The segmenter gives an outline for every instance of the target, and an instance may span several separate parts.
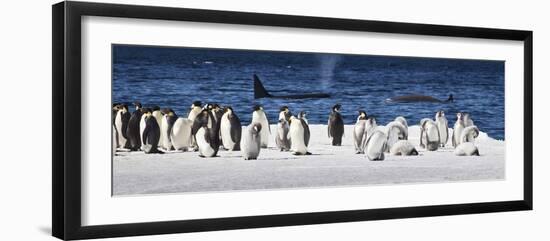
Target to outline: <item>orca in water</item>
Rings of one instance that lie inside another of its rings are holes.
[[[268,92],[265,88],[256,74],[255,73],[253,77],[254,81],[254,97],[255,99],[262,98],[270,98],[291,99],[295,99],[316,98],[329,98],[330,96],[329,94],[323,93],[308,93],[304,94],[286,95],[280,95],[276,96],[269,93]]]
[[[452,94],[450,94],[447,100],[440,100],[430,96],[420,95],[409,95],[393,97],[386,100],[389,102],[437,102],[441,103],[448,102],[454,102],[454,99]]]

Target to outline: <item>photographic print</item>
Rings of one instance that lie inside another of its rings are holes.
[[[490,180],[505,179],[504,76],[504,61],[344,54],[130,45],[112,44],[112,192],[113,196],[130,195],[333,187]]]

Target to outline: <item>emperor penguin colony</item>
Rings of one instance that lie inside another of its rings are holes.
[[[178,116],[173,109],[167,107],[163,109],[157,106],[147,108],[137,101],[133,103],[135,109],[131,114],[127,104],[112,104],[113,153],[142,151],[147,154],[156,153],[197,151],[200,157],[216,157],[219,151],[241,151],[242,157],[247,160],[263,159],[259,151],[268,147],[272,137],[277,150],[295,155],[311,155],[308,149],[311,133],[305,110],[301,110],[297,116],[293,115],[288,105],[280,106],[275,133],[271,135],[269,121],[263,107],[259,105],[253,105],[251,123],[242,123],[232,106],[221,106],[215,103],[208,103],[203,106],[201,100],[192,103],[186,118]],[[409,126],[405,117],[398,116],[384,126],[378,126],[375,118],[360,110],[357,114],[351,137],[355,154],[363,154],[368,160],[380,161],[385,159],[384,152],[395,156],[405,156],[420,155],[414,143],[408,141]],[[469,113],[459,112],[453,129],[449,129],[444,110],[435,111],[434,119],[424,118],[419,123],[420,134],[418,146],[425,151],[435,151],[446,146],[451,138],[455,156],[481,155],[474,142],[480,135],[480,129],[473,124],[473,119]],[[336,104],[330,109],[327,127],[328,131],[327,145],[342,146],[344,135],[344,121],[340,104]]]

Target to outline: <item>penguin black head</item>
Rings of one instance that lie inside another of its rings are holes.
[[[160,109],[161,108],[157,105],[156,105],[152,107],[152,111],[159,111]]]
[[[460,112],[458,112],[457,115],[457,120],[463,120],[464,118],[464,113]]]
[[[332,109],[334,111],[340,111],[341,107],[341,105],[339,104],[337,104],[333,106]]]
[[[287,106],[281,106],[280,109],[281,113],[283,111],[289,111],[289,107]]]
[[[142,108],[142,104],[138,101],[136,101],[133,103],[136,108],[137,109],[138,109]]]
[[[253,109],[254,111],[263,110],[263,107],[260,105],[254,105]]]
[[[298,115],[298,118],[302,118],[300,119],[306,118],[307,113],[305,111],[301,111]]]
[[[441,117],[445,116],[445,114],[443,110],[441,110],[437,112],[437,117]]]
[[[192,107],[201,107],[202,106],[202,102],[200,101],[195,101],[192,103]]]
[[[123,104],[121,105],[120,106],[121,110],[129,111],[128,110],[128,105],[127,104]]]
[[[367,120],[368,118],[368,117],[366,112],[362,110],[359,110],[358,113],[359,113],[358,118],[360,120]]]

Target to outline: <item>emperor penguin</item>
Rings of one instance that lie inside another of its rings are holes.
[[[422,129],[423,136],[421,136],[421,141],[425,141],[422,143],[425,143],[425,148],[429,151],[433,151],[437,150],[440,145],[440,139],[441,141],[439,130],[436,123],[433,120],[429,119],[425,121],[421,127]]]
[[[462,143],[457,146],[454,151],[454,154],[458,156],[480,156],[478,148],[471,142],[464,142],[466,143]]]
[[[379,130],[374,130],[374,132],[368,136],[366,143],[365,141],[364,151],[365,149],[365,154],[369,160],[374,161],[379,161],[384,160],[385,156],[384,157],[384,153],[387,148],[386,146],[387,138],[386,134],[383,132]]]
[[[117,138],[117,148],[129,148],[129,143],[127,140],[126,130],[127,130],[129,120],[131,116],[130,112],[128,110],[128,106],[125,104],[121,104],[118,108],[117,114],[116,115],[114,124],[115,126]]]
[[[404,134],[406,135],[399,137],[403,140],[408,140],[408,124],[406,118],[402,116],[397,116],[399,117],[396,117],[394,121],[396,121],[402,124],[405,128],[404,130],[405,130]]]
[[[235,151],[240,150],[240,146],[242,130],[242,126],[240,120],[236,114],[231,107],[228,106],[224,108],[224,112],[220,119],[221,119],[220,124],[220,131],[222,143],[223,147],[228,150]]]
[[[279,116],[279,120],[284,119],[288,122],[290,119],[290,118],[292,115],[288,106],[281,106],[280,109]]]
[[[290,121],[289,133],[288,137],[289,137],[291,143],[291,147],[290,149],[294,155],[308,155],[310,154],[307,149],[309,142],[310,136],[310,132],[308,124],[304,120],[291,116]]]
[[[145,128],[145,120],[146,116],[145,113],[148,112],[152,112],[151,109],[145,108],[143,108],[142,113],[140,120],[139,127],[139,134],[141,138],[142,136]],[[143,138],[142,138],[141,139],[140,146],[140,150],[143,150],[144,146]]]
[[[342,142],[342,137],[344,134],[344,123],[341,113],[340,115],[341,104],[337,104],[332,107],[331,112],[329,116],[328,123],[328,137],[333,139],[332,140],[332,145],[335,146],[341,146]]]
[[[471,119],[471,114],[467,112],[465,112],[463,113],[464,123],[465,127],[473,126],[474,124],[474,122],[472,118]]]
[[[291,144],[289,139],[288,138],[289,128],[289,124],[287,120],[283,117],[284,118],[280,118],[277,125],[277,133],[275,138],[275,142],[277,146],[277,148],[281,151],[289,151],[290,149]]]
[[[152,109],[152,114],[155,118],[156,119],[158,124],[159,124],[160,129],[162,130],[162,125],[163,113],[160,108],[159,106],[154,106]],[[164,139],[163,138],[163,134],[164,134],[161,130],[160,140]]]
[[[188,115],[188,119],[194,122],[196,117],[202,112],[202,102],[200,101],[194,101],[191,106]],[[194,137],[196,133],[193,130],[192,135],[193,135],[192,142],[191,146],[196,150],[198,150],[197,148],[196,142]]]
[[[188,149],[191,145],[192,136],[191,133],[193,122],[187,118],[179,117],[174,123],[171,129],[170,136],[170,140],[172,145],[175,150],[188,151]]]
[[[456,147],[461,143],[460,137],[461,138],[462,131],[464,130],[465,126],[464,117],[463,113],[459,112],[458,114],[457,112],[457,119],[454,125],[453,131],[452,142],[453,147],[457,148]]]
[[[143,151],[148,154],[155,153],[163,153],[158,150],[158,145],[160,138],[160,128],[156,119],[152,114],[152,111],[149,109],[144,109],[145,123],[145,127],[142,135],[143,143]]]
[[[356,123],[354,127],[354,131],[353,135],[354,139],[354,143],[356,154],[362,154],[364,153],[363,144],[363,139],[367,137],[365,137],[365,133],[366,123],[368,118],[366,112],[361,110],[360,109],[359,114]]]
[[[473,125],[475,126],[469,126],[465,128],[464,129],[461,134],[460,140],[460,144],[463,143],[470,142],[474,142],[475,138],[476,138],[479,136],[479,132],[480,132],[477,126]]]
[[[435,121],[439,130],[441,139],[441,144],[440,142],[441,147],[444,147],[448,141],[449,137],[448,128],[448,122],[445,116],[445,114],[443,110],[439,110],[441,111],[436,112],[435,117]]]
[[[386,131],[385,133],[388,139],[387,140],[387,148],[386,152],[389,152],[391,148],[394,144],[400,140],[407,140],[408,138],[407,134],[406,127],[401,124],[401,122],[396,121],[392,121],[386,125]]]
[[[389,152],[393,155],[400,155],[407,156],[418,155],[418,152],[410,142],[406,140],[399,140],[390,148]]]
[[[420,143],[420,147],[424,148],[426,147],[425,142],[425,135],[423,127],[425,122],[431,121],[431,119],[429,118],[422,118],[420,122],[420,135],[419,139]]]
[[[212,157],[216,156],[219,149],[219,137],[215,125],[213,121],[212,113],[205,108],[199,115],[197,115],[193,123],[193,127],[192,128],[196,130],[195,138],[199,153],[199,157]]]
[[[169,151],[173,149],[171,138],[171,134],[173,126],[178,117],[174,111],[175,110],[169,109],[171,108],[167,108],[163,110],[164,114],[161,124],[162,129],[161,130],[163,133],[163,138],[160,142],[160,146],[167,151]]]
[[[254,122],[245,128],[244,135],[243,135],[241,152],[244,159],[247,160],[256,160],[259,155],[261,148],[261,129],[264,127],[260,123]]]
[[[263,148],[267,148],[269,142],[270,128],[269,124],[268,119],[263,109],[264,108],[259,105],[255,105],[253,109],[252,118],[252,123],[260,123],[262,126],[260,134],[261,136],[261,147]]]
[[[142,114],[141,104],[139,102],[135,102],[134,105],[136,109],[135,110],[132,114],[128,122],[128,126],[126,130],[126,133],[128,137],[129,143],[130,141],[129,149],[132,151],[137,151],[141,149],[140,125],[140,122]]]

